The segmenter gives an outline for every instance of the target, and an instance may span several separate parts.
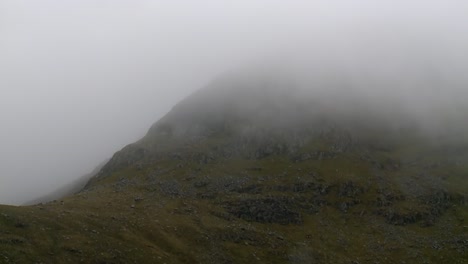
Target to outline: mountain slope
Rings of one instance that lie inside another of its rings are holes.
[[[86,186],[82,191],[61,201],[26,207],[0,207],[0,263],[32,262],[57,263],[374,263],[468,263],[468,230],[466,220],[468,216],[468,143],[462,139],[446,141],[439,135],[427,134],[422,124],[403,107],[394,110],[389,102],[378,104],[355,95],[332,94],[303,91],[290,82],[269,82],[250,78],[219,81],[187,98],[153,126],[144,138],[118,152]]]

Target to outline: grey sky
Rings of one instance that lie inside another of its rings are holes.
[[[437,50],[439,56],[449,59],[453,66],[445,69],[452,70],[466,69],[456,64],[467,58],[467,29],[468,3],[464,1],[300,1],[249,0],[226,1],[204,0],[200,1],[70,0],[0,0],[0,203],[18,204],[52,190],[87,172],[125,145],[138,139],[145,134],[150,125],[168,111],[178,101],[222,72],[264,57],[306,49],[307,45],[337,46],[382,43],[382,39],[397,43],[401,40],[418,45],[424,44],[427,53]]]

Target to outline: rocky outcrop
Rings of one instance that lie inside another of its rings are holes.
[[[229,213],[239,218],[249,221],[253,221],[263,223],[276,223],[285,225],[292,224],[301,224],[303,221],[300,213],[295,210],[293,203],[290,199],[283,197],[271,197],[273,198],[259,199],[249,199],[238,201],[227,202],[224,207]]]

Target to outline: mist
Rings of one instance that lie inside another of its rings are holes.
[[[315,80],[323,80],[324,76],[345,82],[378,103],[391,96],[403,97],[418,113],[431,120],[427,106],[462,110],[467,99],[468,39],[468,3],[461,1],[259,1],[117,1],[1,0],[0,5],[0,188],[0,203],[18,205],[52,191],[89,172],[124,146],[141,138],[155,121],[162,117],[179,101],[219,76],[236,69],[247,71],[251,65],[295,72]],[[464,119],[467,113],[459,112],[457,122]]]

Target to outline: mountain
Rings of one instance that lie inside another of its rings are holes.
[[[468,142],[462,137],[463,125],[454,130],[434,129],[413,111],[414,107],[384,94],[374,97],[350,89],[336,90],[337,82],[321,83],[320,90],[288,79],[274,77],[236,76],[217,80],[180,102],[164,117],[152,126],[145,137],[119,151],[77,194],[46,204],[22,207],[0,206],[0,263],[467,263],[468,255]],[[439,124],[435,112],[425,111],[433,116],[431,124]]]

